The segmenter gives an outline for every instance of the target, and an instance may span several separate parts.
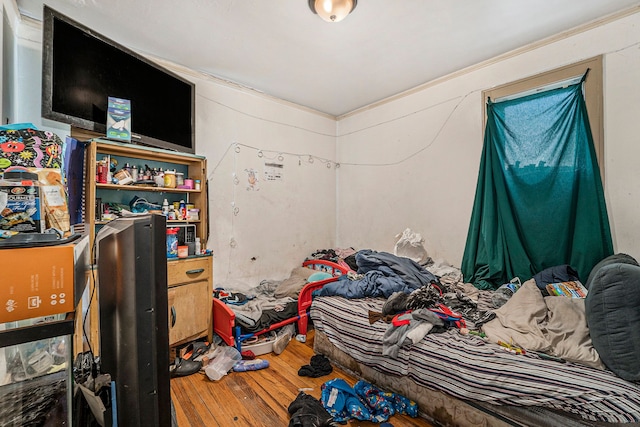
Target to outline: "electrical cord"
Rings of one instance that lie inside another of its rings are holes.
[[[83,318],[82,325],[83,336],[87,344],[91,358],[91,375],[94,380],[97,376],[98,370],[95,355],[91,343],[91,338],[87,335],[86,326],[87,317],[90,312],[92,303],[94,298],[97,284],[95,272],[97,265],[97,256],[96,252],[97,244],[97,233],[95,233],[93,244],[91,250],[91,261],[92,259],[91,271],[92,285],[87,308]]]

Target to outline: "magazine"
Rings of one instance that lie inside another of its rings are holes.
[[[550,295],[559,296],[563,296],[573,298],[585,298],[588,292],[586,288],[582,284],[580,281],[568,281],[564,282],[561,282],[549,284],[546,287],[547,291]]]

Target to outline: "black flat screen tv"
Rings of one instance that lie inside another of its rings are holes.
[[[97,253],[101,372],[110,374],[115,386],[115,395],[112,399],[112,406],[117,408],[116,415],[117,419],[113,419],[110,412],[104,414],[116,425],[123,427],[157,426],[162,427],[171,425],[171,408],[169,362],[169,345],[166,237],[166,218],[156,214],[117,218],[102,227],[96,235]]]
[[[131,141],[145,145],[195,154],[195,85],[190,82],[127,48],[44,5],[43,14],[42,76],[42,117],[64,123],[101,134],[106,134],[108,97],[127,99],[131,101]]]

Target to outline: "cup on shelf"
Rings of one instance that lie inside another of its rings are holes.
[[[177,250],[177,254],[178,258],[184,258],[188,257],[189,253],[188,252],[188,246],[184,245],[180,245],[182,246],[178,246]]]

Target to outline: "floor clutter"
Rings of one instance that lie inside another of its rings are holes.
[[[297,396],[289,405],[287,409],[290,416],[289,427],[327,427],[343,424],[350,419],[381,423],[388,427],[392,425],[386,421],[395,413],[418,417],[418,408],[416,403],[398,394],[386,392],[365,381],[359,381],[352,387],[343,378],[334,378],[323,383],[321,387],[321,395],[319,399],[304,392],[311,389],[300,388]],[[235,347],[229,346],[222,342],[211,344],[200,341],[193,341],[179,350],[174,362],[170,367],[172,378],[203,373],[212,381],[220,381],[225,376],[233,373],[242,374],[270,368],[269,360],[257,357],[251,350],[238,351]],[[303,365],[298,369],[298,376],[302,377],[319,378],[330,375],[333,371],[330,360],[322,354],[313,354],[310,359],[309,364]],[[276,332],[276,337],[271,353],[278,355],[285,351],[296,331],[294,325],[287,325]]]

